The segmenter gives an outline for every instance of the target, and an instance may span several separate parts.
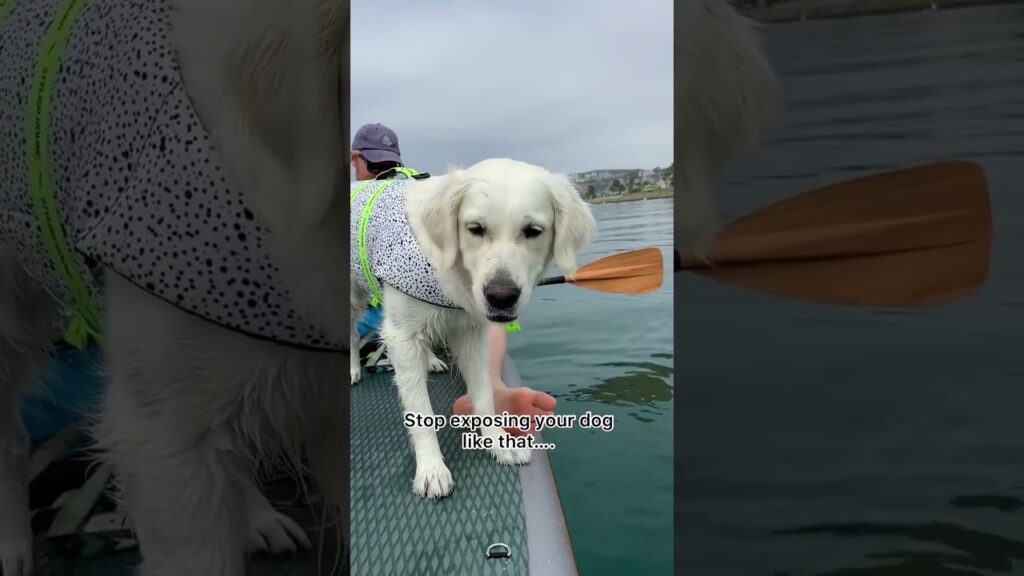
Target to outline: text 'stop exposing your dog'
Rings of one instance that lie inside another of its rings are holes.
[[[16,249],[28,272],[42,282],[57,300],[76,309],[102,302],[100,268],[111,270],[166,301],[220,325],[256,337],[312,349],[343,350],[342,343],[333,341],[299,315],[267,251],[267,228],[247,205],[242,192],[229,187],[217,153],[187,97],[171,41],[167,2],[100,0],[77,2],[34,0],[18,2],[0,13],[0,145],[0,240]],[[63,224],[69,249],[65,266],[56,265],[49,245],[52,234],[41,230],[39,216],[51,199],[56,210],[43,218]],[[66,34],[43,34],[40,29],[52,22],[66,26]],[[80,275],[79,288],[69,279]]]

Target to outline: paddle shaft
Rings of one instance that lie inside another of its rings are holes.
[[[542,280],[536,285],[540,286],[562,284],[567,282],[566,276],[552,276],[554,277],[549,277]]]

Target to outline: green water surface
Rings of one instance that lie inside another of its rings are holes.
[[[616,419],[613,431],[577,428],[545,431],[545,441],[557,444],[551,459],[580,574],[584,576],[639,574],[655,576],[672,573],[673,546],[672,441],[674,386],[672,276],[668,273],[661,291],[638,296],[604,294],[570,286],[539,287],[522,319],[523,331],[510,337],[510,353],[525,385],[548,392],[558,399],[558,413],[612,415]],[[599,228],[598,236],[580,258],[583,264],[610,254],[648,246],[662,247],[666,264],[670,264],[674,201],[667,199],[600,205],[593,209]]]

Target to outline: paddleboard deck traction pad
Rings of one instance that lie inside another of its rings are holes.
[[[411,491],[416,464],[408,446],[408,434],[397,414],[403,413],[391,373],[366,373],[361,382],[351,388],[352,413],[351,464],[351,574],[361,576],[407,575],[414,576],[528,576],[529,557],[519,469],[498,465],[487,451],[461,449],[461,430],[445,427],[438,432],[439,443],[456,483],[453,495],[436,501],[425,500]],[[448,414],[457,397],[464,392],[464,385],[455,372],[430,375],[428,386],[432,405],[438,414]]]

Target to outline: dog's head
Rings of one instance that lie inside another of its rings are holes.
[[[590,241],[596,225],[590,210],[568,178],[529,164],[505,159],[494,159],[481,162],[465,170],[452,170],[444,180],[423,217],[423,225],[440,258],[440,273],[460,273],[479,311],[493,322],[510,322],[516,319],[545,270],[553,259],[567,275],[576,272],[578,252]]]

